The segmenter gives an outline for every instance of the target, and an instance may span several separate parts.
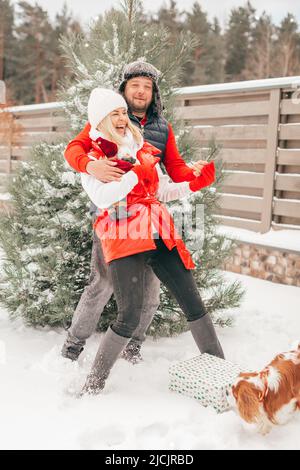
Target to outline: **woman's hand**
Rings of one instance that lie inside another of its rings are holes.
[[[103,157],[102,159],[90,161],[86,166],[87,173],[93,176],[98,180],[104,183],[115,181],[120,181],[121,177],[125,173],[123,170],[116,167],[118,163],[116,161],[107,159]]]

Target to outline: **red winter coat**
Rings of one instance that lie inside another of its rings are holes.
[[[160,160],[152,155],[158,154],[158,149],[146,142],[143,146],[137,153],[137,157],[140,163],[146,166],[148,171],[148,178],[141,181],[140,180],[127,196],[127,210],[132,214],[128,219],[112,220],[109,216],[108,211],[105,209],[97,219],[94,225],[98,238],[101,240],[103,251],[106,263],[116,259],[151,250],[157,248],[153,239],[152,223],[168,248],[170,250],[176,246],[180,257],[186,269],[191,269],[195,268],[192,258],[183,241],[175,229],[173,219],[164,205],[160,203],[156,197],[159,180],[157,172],[153,165]]]

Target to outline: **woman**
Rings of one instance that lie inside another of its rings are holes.
[[[91,126],[90,136],[98,145],[98,155],[93,158],[105,158],[115,146],[118,157],[133,158],[135,162],[122,177],[120,181],[102,183],[88,174],[81,174],[83,186],[92,201],[102,212],[95,223],[95,230],[101,242],[105,260],[109,264],[118,310],[118,316],[107,331],[100,345],[91,371],[81,393],[98,394],[103,388],[110,371],[118,357],[128,342],[139,323],[142,307],[145,272],[150,266],[156,275],[175,297],[187,318],[192,334],[201,353],[209,353],[223,358],[224,354],[218,340],[211,320],[204,307],[191,271],[195,266],[191,257],[183,241],[176,232],[172,218],[160,200],[167,201],[168,197],[164,189],[162,173],[157,155],[159,150],[143,140],[139,131],[130,121],[127,114],[127,105],[122,96],[110,90],[97,88],[92,91],[88,106],[88,115]],[[180,183],[182,191],[187,194],[198,190],[213,183],[215,179],[214,162],[204,166],[200,175],[190,182]],[[122,217],[111,217],[111,211],[115,204],[122,200]],[[124,218],[124,200],[126,196],[126,216]]]

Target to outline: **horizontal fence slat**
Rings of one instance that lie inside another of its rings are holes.
[[[278,149],[278,154],[277,163],[283,165],[300,165],[300,149]]]
[[[275,188],[276,190],[295,191],[299,191],[300,193],[300,175],[296,175],[278,174],[276,175],[275,184]]]
[[[196,126],[192,128],[192,135],[200,141],[208,141],[214,137],[218,143],[218,141],[235,140],[267,140],[267,132],[268,126],[264,125],[255,125],[245,126],[220,126],[214,127]]]
[[[54,117],[48,116],[50,117],[41,117],[37,119],[33,118],[25,119],[24,117],[15,121],[17,126],[19,126],[23,129],[32,128],[43,128],[47,127],[51,128],[56,127],[66,127],[67,123],[65,119],[61,117]]]
[[[259,221],[245,219],[241,218],[237,218],[220,215],[215,215],[215,216],[219,221],[222,224],[238,228],[241,228],[257,232],[260,232],[261,226],[261,222]]]
[[[13,146],[12,149],[12,157],[14,158],[27,160],[29,156],[31,151],[31,147],[30,146],[24,147]]]
[[[258,102],[246,102],[222,104],[201,105],[195,106],[189,106],[177,107],[175,110],[176,114],[179,118],[187,120],[202,119],[209,119],[217,117],[219,118],[224,117],[234,117],[255,116],[268,115],[269,111],[269,101],[260,101]]]
[[[281,107],[280,111],[281,115],[289,115],[300,114],[300,100],[298,96],[298,99],[292,99],[294,98],[288,99],[282,99],[281,102]]]
[[[9,160],[0,160],[0,173],[10,173],[10,164]]]
[[[257,188],[259,189],[263,188],[264,182],[264,174],[262,174],[251,172],[238,172],[224,171],[225,178],[224,180],[224,184],[227,185],[241,187]]]
[[[279,129],[279,139],[282,140],[300,140],[300,123],[298,124],[280,124]]]
[[[243,125],[247,126],[252,125],[268,125],[268,118],[267,114],[262,116],[234,117],[227,117],[219,118],[217,115],[213,118],[209,118],[201,119],[203,118],[196,119],[189,121],[185,121],[190,125],[196,126],[197,125],[210,125],[214,126],[235,125]]]
[[[31,145],[39,143],[44,141],[45,142],[54,142],[65,137],[65,133],[63,132],[28,132],[26,133],[22,133],[14,134],[13,137],[13,145],[16,145],[18,143],[22,143],[22,145]]]
[[[273,207],[273,213],[276,215],[286,216],[296,218],[300,218],[300,201],[296,200],[280,200],[275,198],[274,200]]]
[[[221,187],[219,191],[222,193],[238,194],[247,196],[251,196],[262,197],[263,195],[263,189],[251,188],[243,186],[235,186],[227,185],[225,181],[225,184]]]
[[[0,145],[0,159],[3,160],[8,160],[10,157],[10,147],[6,146]]]
[[[219,192],[220,196],[218,200],[218,204],[221,209],[236,210],[240,210],[250,212],[260,213],[262,209],[262,198],[257,197],[247,196],[220,193]]]
[[[241,153],[240,149],[221,148],[219,155],[222,160],[226,163],[237,164],[264,164],[266,159],[266,149],[243,149]]]

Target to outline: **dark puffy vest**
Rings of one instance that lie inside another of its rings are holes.
[[[162,153],[156,156],[160,157],[162,162],[164,161],[165,152],[168,135],[169,131],[168,127],[168,123],[163,117],[151,116],[146,120],[145,126],[141,126],[139,121],[134,115],[128,114],[133,124],[138,126],[141,130],[143,134],[144,139],[151,144],[161,150]]]

